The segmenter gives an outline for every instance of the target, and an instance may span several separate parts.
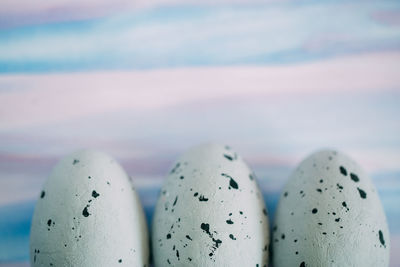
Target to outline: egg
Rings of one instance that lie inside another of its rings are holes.
[[[289,266],[372,266],[386,267],[389,263],[389,232],[384,212],[377,192],[371,180],[358,164],[344,154],[331,150],[325,150],[314,153],[304,160],[291,175],[281,195],[276,212],[272,243],[274,267]]]
[[[30,256],[31,266],[148,266],[149,253],[147,228],[143,211],[137,194],[129,178],[123,169],[114,159],[103,153],[90,150],[83,150],[67,156],[58,163],[45,183],[36,204],[31,227],[30,242]]]
[[[152,249],[155,266],[266,266],[268,259],[269,233],[267,211],[254,174],[244,162],[240,156],[229,147],[212,144],[207,144],[193,148],[183,155],[173,166],[162,188],[155,210],[152,228]]]

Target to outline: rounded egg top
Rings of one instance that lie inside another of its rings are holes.
[[[267,211],[254,174],[244,162],[238,154],[229,147],[211,144],[194,147],[179,158],[170,172],[162,188],[156,207],[153,222],[153,234],[152,241],[155,266],[263,266],[267,265],[269,239]]]
[[[289,179],[280,198],[276,213],[275,222],[273,230],[273,261],[275,267],[287,266],[388,266],[389,258],[389,234],[385,215],[377,192],[371,180],[358,164],[344,154],[331,150],[323,150],[313,154],[300,163]]]
[[[149,258],[147,228],[142,207],[130,179],[122,168],[114,159],[103,153],[91,150],[83,150],[64,157],[54,168],[50,176],[45,183],[35,208],[31,229],[30,244],[31,266],[147,266]]]

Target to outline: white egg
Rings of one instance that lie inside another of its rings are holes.
[[[239,156],[230,148],[217,145],[204,145],[191,149],[178,160],[170,172],[162,189],[156,207],[153,222],[152,243],[155,266],[266,266],[268,259],[269,233],[267,211],[254,174]]]
[[[99,152],[84,150],[65,157],[56,165],[44,186],[36,205],[31,228],[30,245],[30,252],[31,266],[136,266],[148,266],[149,253],[147,228],[141,204],[129,178],[120,165],[108,155]]]
[[[389,232],[384,212],[379,197],[371,180],[358,164],[343,154],[329,150],[324,150],[311,155],[301,163],[291,176],[281,195],[276,214],[272,243],[273,253],[273,262],[275,267],[288,266],[356,266],[386,267],[389,263]]]

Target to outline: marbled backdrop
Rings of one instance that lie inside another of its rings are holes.
[[[390,226],[392,247],[391,266],[400,266],[400,3],[396,1],[297,1],[219,0],[215,1],[179,0],[127,1],[58,0],[50,1],[5,0],[0,2],[0,266],[27,266],[30,223],[36,199],[46,178],[54,165],[62,156],[81,148],[94,148],[107,152],[119,160],[133,178],[150,223],[157,195],[166,174],[177,156],[191,146],[206,142],[217,142],[233,146],[255,170],[269,210],[273,215],[282,186],[297,163],[314,150],[327,147],[339,149],[350,155],[369,172],[378,189]]]

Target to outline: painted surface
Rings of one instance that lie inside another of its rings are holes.
[[[189,1],[170,0],[140,1],[82,1],[43,1],[39,4],[7,0],[0,3],[0,266],[27,266],[29,256],[29,230],[34,206],[46,178],[57,161],[70,152],[83,148],[93,148],[107,152],[118,160],[133,178],[148,219],[152,218],[155,202],[163,181],[177,156],[193,145],[206,142],[229,144],[241,155],[256,174],[272,218],[280,192],[294,167],[306,156],[319,148],[330,147],[343,151],[360,164],[372,178],[382,201],[388,220],[391,238],[391,267],[400,265],[400,197],[400,5],[398,1],[267,1]]]
[[[323,150],[312,154],[301,162],[296,168],[282,192],[275,215],[275,221],[273,227],[273,262],[275,267],[286,266],[378,266],[385,267],[389,266],[390,244],[388,226],[379,196],[371,180],[358,164],[340,152],[332,150]]]
[[[162,188],[160,196],[155,209],[152,227],[152,241],[154,264],[156,266],[256,266],[266,266],[268,262],[269,232],[268,214],[254,174],[239,155],[231,147],[212,144],[207,144],[194,147],[177,159]],[[248,251],[243,255],[244,250]]]

